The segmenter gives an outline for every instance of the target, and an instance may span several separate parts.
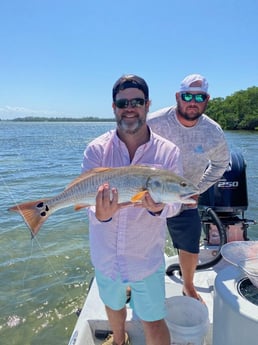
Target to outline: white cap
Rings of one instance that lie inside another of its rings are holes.
[[[181,83],[179,91],[181,92],[198,91],[196,92],[200,91],[206,93],[208,93],[208,83],[207,81],[202,75],[198,74],[193,74],[186,76]]]

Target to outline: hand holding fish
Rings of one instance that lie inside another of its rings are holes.
[[[98,189],[98,191],[96,197],[96,210],[95,214],[97,219],[102,222],[104,222],[112,218],[114,213],[119,209],[118,198],[118,193],[116,188],[112,188],[111,190],[108,183],[101,185]]]
[[[148,211],[152,213],[157,214],[161,213],[165,205],[164,203],[155,203],[155,202],[151,197],[149,193],[150,192],[146,192],[144,198],[142,200],[142,207],[145,207]]]

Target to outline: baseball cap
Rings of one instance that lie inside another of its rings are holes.
[[[125,75],[119,78],[114,85],[112,90],[113,100],[115,100],[116,94],[121,90],[123,90],[129,88],[137,88],[141,90],[144,94],[145,96],[145,100],[148,100],[149,98],[149,90],[146,82],[145,81],[145,80],[138,76],[131,74],[127,75]]]
[[[206,93],[208,93],[208,83],[206,79],[202,75],[198,74],[192,74],[187,76],[182,80],[179,91],[181,92],[198,91],[196,92],[200,91]]]

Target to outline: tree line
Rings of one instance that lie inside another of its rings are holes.
[[[206,114],[219,123],[224,130],[258,130],[258,87],[253,86],[245,90],[240,90],[225,98],[220,97],[211,99],[208,103]],[[29,117],[17,118],[10,121],[45,121],[60,122],[64,121],[93,122],[110,122],[115,120],[110,118],[84,117],[80,118],[64,117],[49,118],[41,117],[35,117],[27,116]]]
[[[108,118],[101,118],[89,116],[90,117],[79,117],[81,118],[73,117],[44,117],[30,116],[27,116],[23,117],[18,117],[14,119],[10,120],[6,120],[6,121],[23,122],[114,122],[114,119]]]
[[[230,96],[228,96],[224,99],[220,97],[216,98],[210,100],[207,107],[206,114],[220,124],[224,130],[258,130],[258,87],[253,86],[245,90],[241,90],[236,92]]]

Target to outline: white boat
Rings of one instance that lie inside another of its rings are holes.
[[[258,278],[258,241],[249,241],[247,232],[249,224],[255,222],[244,219],[244,211],[248,208],[245,169],[245,164],[241,155],[233,152],[231,156],[231,171],[226,172],[218,183],[204,194],[200,200],[200,212],[203,225],[203,239],[200,249],[199,262],[194,279],[195,287],[206,305],[192,298],[182,296],[182,281],[177,255],[165,256],[167,271],[165,279],[167,315],[166,320],[171,332],[172,344],[179,344],[174,339],[174,334],[171,326],[177,316],[173,303],[180,297],[180,301],[191,301],[196,303],[196,309],[204,308],[207,312],[202,333],[198,342],[187,339],[180,344],[202,345],[257,345],[258,333],[258,283],[253,284],[253,280]],[[103,340],[108,334],[110,330],[104,306],[98,295],[98,288],[94,278],[70,339],[69,345],[93,345],[102,344]],[[127,314],[126,329],[133,345],[142,345],[146,343],[141,323],[133,312],[128,302],[127,307]],[[246,269],[246,263],[253,259],[252,268],[255,268],[254,273],[248,274]],[[186,321],[184,329],[186,334],[189,325]]]

